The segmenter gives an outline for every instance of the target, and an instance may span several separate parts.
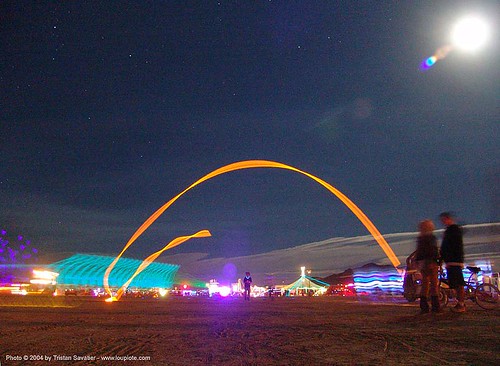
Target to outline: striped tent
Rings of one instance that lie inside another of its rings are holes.
[[[326,291],[330,285],[327,283],[306,275],[305,272],[305,267],[301,267],[301,275],[299,279],[288,285],[283,287],[284,291],[289,294],[293,293],[296,295],[308,295],[317,296],[321,295],[326,292]]]

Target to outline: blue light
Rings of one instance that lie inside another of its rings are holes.
[[[433,66],[437,61],[437,57],[435,56],[431,56],[423,61],[421,67],[424,70],[426,70]]]

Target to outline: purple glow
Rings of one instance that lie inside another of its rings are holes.
[[[237,270],[236,266],[232,263],[228,263],[224,265],[223,270],[223,275],[225,279],[230,279],[235,278],[237,274]]]
[[[36,256],[38,252],[38,250],[34,248],[30,250],[31,246],[31,241],[26,239],[23,235],[16,235],[17,240],[14,239],[8,240],[7,237],[0,236],[0,263],[21,264],[28,259],[32,260],[36,260]],[[8,231],[4,230],[0,230],[2,235],[6,235]]]

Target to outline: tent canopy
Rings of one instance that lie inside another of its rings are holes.
[[[326,283],[308,276],[303,276],[305,277],[301,277],[291,284],[288,285],[284,287],[285,290],[300,289],[305,289],[310,290],[308,289],[316,290],[329,287],[329,284]]]
[[[293,290],[298,291],[302,290],[303,291],[308,292],[312,291],[316,296],[316,294],[325,292],[330,285],[327,283],[306,275],[305,272],[305,267],[301,267],[301,276],[296,281],[289,285],[282,287],[286,291],[291,291]]]

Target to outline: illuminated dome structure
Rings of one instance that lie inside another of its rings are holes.
[[[301,274],[300,278],[293,282],[293,283],[283,287],[283,290],[289,295],[309,295],[316,296],[323,295],[327,290],[330,285],[327,283],[306,275],[305,272],[305,267],[301,267]]]
[[[103,278],[106,270],[115,258],[113,257],[82,254],[76,254],[68,258],[45,266],[59,275],[57,279],[58,284],[70,286],[88,286],[103,287]],[[159,263],[151,263],[147,268],[134,278],[130,285],[132,287],[148,289],[151,288],[168,288],[172,287],[175,276],[179,268],[178,265]],[[118,288],[127,282],[141,264],[141,260],[121,258],[116,265],[109,277],[109,286]]]

